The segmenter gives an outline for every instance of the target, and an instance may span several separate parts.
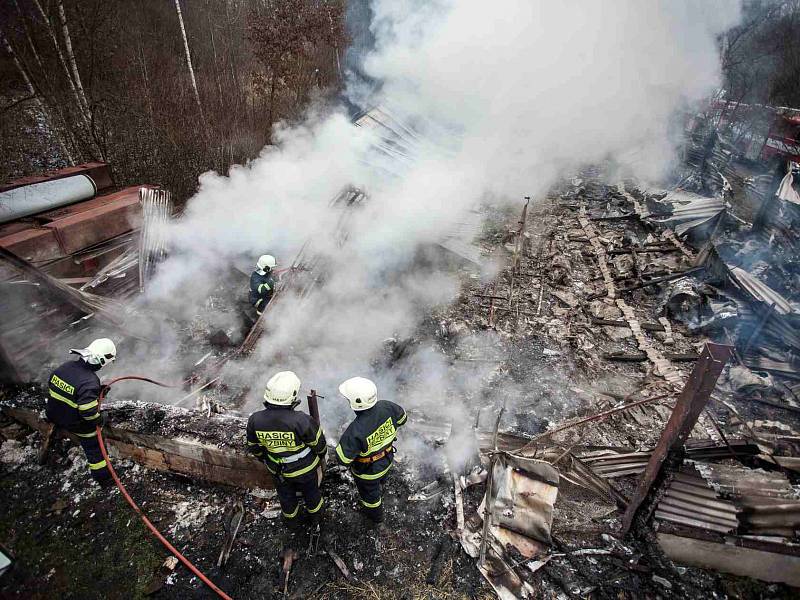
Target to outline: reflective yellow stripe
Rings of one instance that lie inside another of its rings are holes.
[[[76,436],[84,438],[91,438],[96,437],[96,432],[91,432],[93,433],[75,433]]]
[[[260,444],[257,442],[252,442],[248,440],[247,443],[247,445],[252,446],[257,446]]]
[[[263,284],[261,284],[258,288],[258,292],[260,293],[264,291],[270,291],[271,289],[270,285],[265,283]]]
[[[257,308],[258,308],[261,303],[264,299],[262,298],[260,299],[258,299],[254,306]]]
[[[406,422],[407,418],[407,413],[404,413],[401,418],[397,420],[397,424],[400,425],[404,424]]]
[[[78,405],[78,410],[81,411],[89,410],[94,407],[98,406],[98,402],[99,401],[95,400],[88,403],[80,405]]]
[[[325,499],[321,498],[318,504],[315,508],[308,508],[307,506],[307,512],[312,514],[316,513],[320,510],[323,505],[324,500]]]
[[[382,503],[382,498],[380,498],[377,502],[373,503],[366,502],[363,498],[359,498],[360,502],[366,507],[371,508],[375,508],[379,507]]]
[[[106,467],[108,465],[107,464],[106,460],[101,460],[100,462],[94,463],[89,463],[89,468],[92,470],[98,470]]]
[[[49,390],[49,395],[53,398],[61,401],[73,408],[77,408],[78,404],[52,390]]]
[[[348,464],[352,463],[354,459],[348,459],[344,454],[340,443],[338,446],[337,444],[336,450],[337,454],[341,460],[344,464]]]
[[[99,413],[95,413],[94,415],[88,416],[83,417],[84,420],[87,421],[98,419],[100,416],[100,414]]]
[[[319,441],[322,434],[322,430],[320,426],[316,435],[315,440],[310,444],[312,445],[316,445]]]
[[[361,479],[368,480],[374,480],[379,478],[385,475],[392,467],[392,462],[386,469],[385,469],[375,474],[360,474],[353,471],[353,475]]]
[[[386,441],[381,444],[374,446],[370,447],[366,452],[360,453],[360,457],[366,457],[375,454],[387,446],[393,443],[396,439],[396,435],[392,434],[391,438],[387,439]]]
[[[311,464],[304,468],[290,473],[282,473],[283,477],[288,477],[290,478],[299,476],[304,474],[310,471],[316,467],[319,463],[319,457],[315,456],[314,460]]]
[[[287,513],[282,511],[283,516],[287,518],[293,518],[297,516],[299,509],[299,504],[298,504],[292,513]]]

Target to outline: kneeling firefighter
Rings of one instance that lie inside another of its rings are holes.
[[[45,412],[48,419],[55,425],[70,432],[78,437],[87,459],[92,477],[99,483],[104,486],[112,483],[106,461],[103,459],[96,433],[96,426],[105,422],[99,411],[99,397],[102,386],[96,373],[104,366],[114,361],[116,357],[116,346],[110,339],[102,338],[92,341],[86,349],[71,349],[70,352],[80,356],[75,360],[66,362],[57,368],[51,375],[48,382],[48,398]]]
[[[366,516],[374,522],[378,523],[383,520],[382,483],[393,463],[394,443],[398,428],[406,423],[407,416],[403,408],[395,403],[377,398],[377,387],[371,380],[359,377],[354,377],[342,383],[339,387],[339,391],[349,402],[356,415],[355,420],[348,426],[336,448],[337,456],[342,463],[350,466]]]
[[[327,450],[325,437],[321,428],[307,413],[294,410],[300,403],[298,396],[302,383],[293,371],[284,371],[275,374],[268,382],[264,396],[265,409],[254,413],[249,418],[246,431],[248,451],[262,460],[273,477],[283,515],[288,522],[296,520],[300,507],[297,492],[301,494],[305,503],[305,508],[313,524],[321,521],[323,501],[319,486]]]

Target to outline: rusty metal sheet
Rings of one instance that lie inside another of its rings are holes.
[[[5,249],[30,262],[44,262],[58,259],[64,254],[53,231],[45,228],[31,228],[0,238],[0,247]]]
[[[0,192],[3,192],[22,187],[46,181],[55,180],[82,174],[88,175],[94,182],[98,190],[107,189],[113,186],[110,165],[100,162],[90,162],[87,163],[59,170],[39,176],[32,176],[16,179],[0,185]]]
[[[641,478],[623,517],[622,526],[622,534],[627,534],[640,507],[649,493],[652,486],[659,476],[664,462],[670,452],[684,445],[716,385],[717,380],[732,353],[733,347],[709,342],[705,347],[678,399],[668,422]]]
[[[54,231],[65,254],[71,254],[112,238],[139,227],[141,218],[141,207],[139,201],[139,186],[125,189],[105,197],[106,201],[103,205],[65,217],[49,223],[45,227]]]

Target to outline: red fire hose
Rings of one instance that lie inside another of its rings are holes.
[[[201,572],[168,541],[149,520],[128,493],[114,469],[108,456],[100,426],[96,427],[100,450],[112,477],[124,498],[137,514],[148,528],[165,547],[202,581],[220,597],[226,600],[233,600]],[[137,376],[124,376],[116,378],[104,385],[108,387],[120,381],[127,380],[136,380],[143,381],[163,387],[174,387],[145,377]],[[97,402],[102,403],[106,391],[104,387]]]

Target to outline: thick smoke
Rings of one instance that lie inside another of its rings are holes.
[[[187,316],[207,296],[218,276],[237,256],[274,253],[285,266],[307,239],[327,258],[325,282],[306,302],[279,302],[269,319],[269,331],[247,363],[236,370],[254,389],[251,408],[270,373],[289,367],[328,397],[322,406],[326,425],[338,426],[348,414],[344,401],[335,398],[337,383],[358,374],[377,379],[381,397],[396,398],[396,378],[374,370],[371,362],[386,338],[410,334],[429,308],[451,301],[459,286],[453,275],[413,267],[418,245],[438,241],[479,204],[519,202],[522,195],[540,195],[563,173],[578,165],[613,158],[643,178],[657,177],[670,163],[674,154],[671,129],[677,110],[709,93],[720,82],[716,36],[739,19],[739,2],[718,0],[619,0],[613,3],[540,0],[457,1],[374,0],[371,9],[375,48],[364,57],[362,68],[370,80],[369,89],[354,83],[349,90],[351,101],[383,106],[420,133],[410,158],[392,160],[374,151],[374,135],[351,125],[342,110],[315,110],[302,124],[279,126],[275,143],[250,164],[232,169],[228,175],[205,173],[183,217],[171,230],[172,252],[149,295],[149,301],[166,302]],[[459,407],[452,394],[461,390],[440,357],[422,357],[412,392],[399,399],[408,406],[447,406],[451,419]],[[332,235],[341,213],[329,201],[348,184],[368,192],[370,200],[350,218],[348,242],[340,248]]]

